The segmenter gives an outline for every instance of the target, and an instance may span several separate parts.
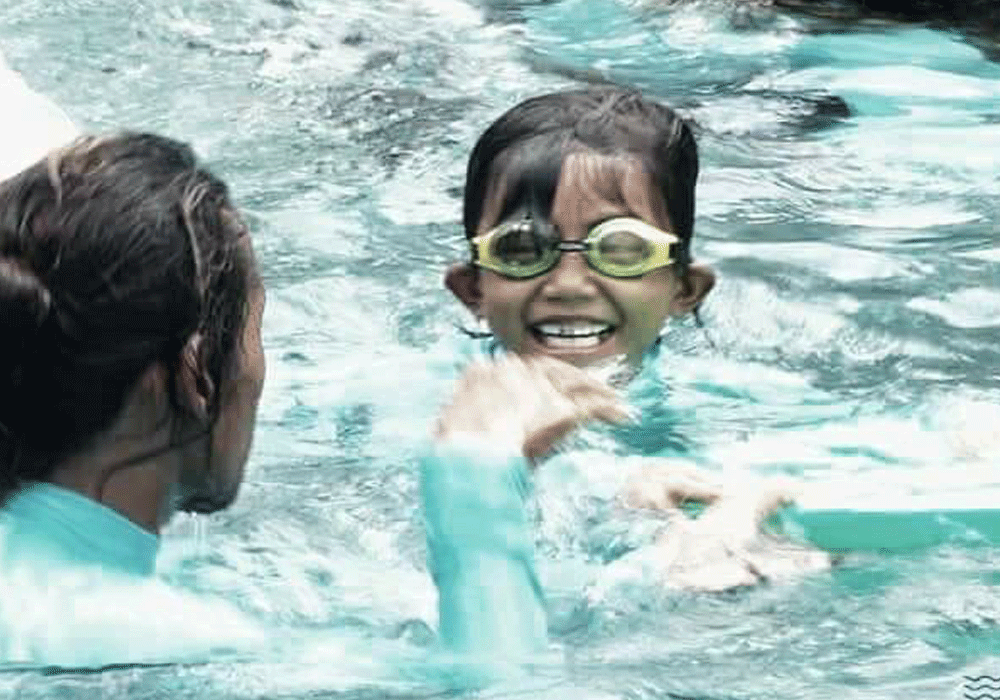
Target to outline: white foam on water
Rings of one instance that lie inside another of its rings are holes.
[[[959,256],[982,260],[988,262],[995,262],[1000,263],[1000,247],[995,248],[991,248],[975,251],[969,251],[958,253]]]
[[[464,237],[456,218],[457,202],[447,194],[447,190],[463,180],[464,172],[456,166],[455,158],[427,158],[411,159],[385,183],[379,186],[374,194],[379,200],[379,211],[395,224],[405,225],[433,224],[454,221],[455,238]]]
[[[856,226],[875,228],[922,229],[970,223],[983,219],[983,214],[968,209],[958,201],[943,201],[941,202],[917,203],[906,202],[894,203],[876,203],[869,208],[847,208],[841,207],[818,211],[820,218],[835,225]]]
[[[0,111],[0,180],[10,177],[38,160],[51,150],[69,142],[79,135],[77,128],[63,110],[51,100],[32,89],[21,76],[7,65],[2,54],[0,54],[0,103],[3,107]]]
[[[160,581],[137,580],[82,570],[73,574],[65,572],[56,580],[42,581],[19,577],[17,572],[4,572],[4,596],[0,604],[0,620],[5,634],[0,644],[0,658],[9,662],[36,663],[83,667],[98,667],[112,663],[181,661],[205,658],[209,654],[222,651],[249,651],[265,647],[266,635],[261,627],[226,600],[201,597],[176,589]]]
[[[826,84],[833,90],[860,90],[883,96],[927,97],[936,100],[974,100],[993,99],[1000,95],[1000,82],[992,80],[934,70],[918,66],[884,66],[876,68],[855,70],[843,75],[830,74],[826,75]]]
[[[898,277],[917,277],[928,272],[927,265],[904,262],[893,256],[878,252],[846,247],[818,241],[803,241],[783,243],[762,243],[712,242],[708,248],[714,256],[725,257],[748,256],[770,261],[793,264],[812,269],[833,279],[844,282],[871,279],[882,279]]]
[[[1000,290],[996,289],[978,287],[965,289],[948,294],[941,298],[920,297],[911,300],[906,304],[908,308],[937,316],[955,328],[1000,328]]]
[[[780,473],[795,475],[802,481],[797,501],[804,509],[913,510],[1000,508],[1000,406],[993,401],[956,395],[936,401],[928,413],[911,417],[874,415],[793,431],[763,431],[750,434],[744,440],[715,443],[705,452],[711,462],[720,465],[728,479],[773,474],[776,466],[785,465]]]
[[[794,87],[808,89],[822,88],[835,93],[866,93],[883,98],[926,98],[933,101],[964,100],[987,100],[1000,95],[1000,81],[955,73],[914,65],[884,65],[870,67],[838,68],[820,67],[803,69],[782,74],[762,76],[751,83],[751,87],[785,88]]]
[[[670,14],[668,27],[662,32],[663,41],[672,47],[683,51],[742,56],[777,53],[797,44],[801,40],[799,34],[793,31],[797,24],[792,18],[775,15],[770,15],[767,30],[734,32],[734,22],[740,4],[731,2],[695,2],[675,5],[675,10]],[[652,7],[655,3],[643,1],[647,7]],[[768,12],[767,8],[756,8],[760,12]]]

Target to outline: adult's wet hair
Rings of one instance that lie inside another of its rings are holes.
[[[586,151],[635,159],[645,168],[664,199],[675,233],[681,240],[678,265],[683,272],[690,260],[690,245],[693,229],[698,160],[696,143],[690,126],[671,109],[636,92],[611,87],[546,94],[528,99],[506,112],[484,132],[474,147],[468,163],[464,203],[463,220],[467,238],[476,236],[487,195],[499,186],[504,198],[500,220],[523,208],[546,218],[550,213],[564,160],[570,153]]]
[[[144,370],[159,361],[170,371],[170,398],[175,409],[181,410],[174,391],[174,376],[189,339],[196,335],[209,379],[217,390],[228,370],[247,315],[248,276],[253,264],[248,249],[238,241],[247,231],[229,202],[226,185],[200,166],[189,146],[152,134],[128,133],[109,137],[85,137],[0,184],[0,498],[6,497],[23,482],[48,478],[59,461],[81,449],[113,423]],[[209,416],[214,419],[218,405],[212,405]]]

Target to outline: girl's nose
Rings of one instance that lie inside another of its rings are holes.
[[[597,292],[597,287],[593,278],[594,273],[587,264],[583,254],[575,251],[564,251],[557,264],[545,277],[543,292],[545,298],[551,300],[569,301],[591,299]]]

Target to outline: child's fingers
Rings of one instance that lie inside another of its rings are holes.
[[[800,483],[791,478],[779,477],[771,477],[756,484],[751,491],[751,496],[754,501],[754,509],[755,525],[759,528],[764,522],[778,511],[795,503],[801,489]]]
[[[746,538],[756,537],[762,524],[776,512],[782,508],[794,504],[797,492],[791,485],[779,480],[749,486],[737,493],[725,493],[721,499],[701,516],[707,522],[715,521],[728,523],[734,532],[740,532]],[[732,485],[728,485],[726,490],[731,492],[735,490]]]
[[[711,472],[682,460],[672,459],[656,460],[655,466],[648,466],[638,474],[631,477],[626,485],[625,498],[626,505],[633,507],[651,507],[659,509],[675,509],[688,502],[696,502],[710,504],[717,502],[723,495],[723,487]]]
[[[720,487],[710,484],[678,478],[665,484],[665,492],[671,503],[676,507],[689,502],[698,502],[708,504],[716,503],[722,495]]]
[[[626,487],[623,500],[626,506],[635,509],[660,510],[665,511],[674,510],[676,505],[669,499],[667,491],[662,488],[660,484],[655,484],[639,481],[629,482]]]
[[[529,359],[529,368],[546,380],[561,393],[567,395],[582,389],[588,389],[596,391],[605,391],[611,394],[616,393],[608,385],[579,368],[562,361],[547,357],[539,357]]]
[[[794,504],[795,500],[795,493],[787,489],[776,486],[766,488],[757,494],[757,501],[754,508],[755,524],[758,528],[770,517],[783,508]]]
[[[561,420],[548,422],[528,432],[524,444],[524,454],[530,462],[535,463],[543,458],[576,427],[577,422],[570,417],[565,417]]]
[[[608,396],[601,394],[596,395],[590,394],[578,394],[570,399],[574,407],[577,418],[580,422],[600,421],[612,424],[622,424],[630,421],[633,418],[628,406],[617,396]]]
[[[662,510],[675,510],[685,503],[694,502],[709,504],[716,503],[721,496],[721,488],[716,485],[698,481],[690,481],[680,477],[666,475],[646,481],[640,477],[633,479],[626,487],[625,504],[634,508],[648,508]]]
[[[524,422],[519,413],[528,393],[533,389],[524,377],[524,369],[514,362],[475,361],[465,368],[456,384],[451,400],[442,407],[437,424],[436,433],[438,439],[457,432],[506,434],[512,438],[516,437],[518,424]]]
[[[580,422],[596,420],[617,424],[627,422],[633,418],[632,413],[620,396],[614,389],[580,369],[559,360],[544,357],[531,359],[529,367],[536,375],[538,381],[547,384],[572,404]]]
[[[617,403],[609,402],[606,397],[578,397],[572,400],[558,394],[554,394],[552,403],[547,406],[545,410],[535,415],[534,420],[526,426],[527,437],[525,451],[533,460],[539,459],[580,425],[596,420],[602,420],[608,422],[620,422],[627,417],[627,412]]]
[[[614,390],[572,365],[550,358],[521,358],[515,355],[507,355],[500,358],[471,363],[465,370],[456,385],[452,401],[442,409],[436,432],[439,439],[455,432],[469,432],[502,435],[506,439],[524,440],[525,453],[536,459],[580,425],[592,421],[623,423],[633,418],[628,407]]]
[[[722,487],[718,474],[707,469],[696,465],[687,460],[676,458],[657,458],[654,464],[645,468],[643,474],[650,478],[663,477],[669,477],[673,479],[682,479],[688,482],[702,484],[720,491]]]

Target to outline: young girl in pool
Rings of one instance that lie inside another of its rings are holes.
[[[631,92],[606,89],[551,94],[529,99],[504,114],[482,134],[469,159],[463,219],[472,259],[448,269],[447,286],[476,317],[484,320],[502,349],[523,356],[546,355],[583,367],[608,359],[622,357],[635,368],[655,349],[666,321],[693,312],[714,286],[715,275],[709,267],[692,263],[690,249],[693,227],[698,157],[692,129],[671,109]]]
[[[691,259],[698,154],[691,127],[669,108],[628,90],[601,88],[543,95],[523,101],[491,124],[474,147],[468,165],[463,218],[471,259],[448,268],[445,285],[492,332],[494,354],[469,366],[440,417],[436,434],[438,455],[424,461],[424,490],[432,568],[440,590],[442,636],[455,648],[470,650],[487,630],[513,653],[539,645],[545,626],[542,604],[520,608],[521,616],[512,615],[509,600],[540,591],[532,565],[533,543],[524,509],[528,464],[537,462],[579,424],[593,420],[621,423],[630,415],[615,391],[583,370],[612,361],[639,375],[657,351],[665,323],[695,311],[715,284],[714,272]],[[653,547],[656,573],[668,586],[714,590],[753,583],[779,571],[766,556],[751,551],[764,520],[791,497],[786,489],[753,487],[725,492],[712,479],[687,465],[664,461],[634,478],[623,495],[630,506],[671,511],[671,524]],[[688,519],[677,509],[687,499],[711,504],[697,520]],[[826,566],[826,554],[809,552],[809,567]],[[491,621],[485,610],[509,611]],[[520,562],[518,574],[505,567],[512,560]],[[467,560],[455,554],[465,542]]]

